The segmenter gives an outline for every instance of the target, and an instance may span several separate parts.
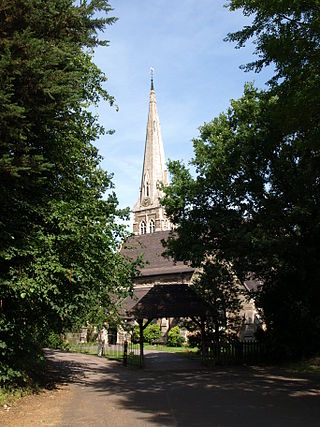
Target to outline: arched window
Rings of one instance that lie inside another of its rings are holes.
[[[144,185],[143,184],[144,197],[150,197],[150,181],[149,172],[148,170],[146,174],[145,174],[143,179]]]
[[[146,234],[146,223],[145,221],[141,221],[140,226],[140,234]]]
[[[155,231],[155,222],[152,218],[149,223],[149,225],[150,233],[154,233]]]

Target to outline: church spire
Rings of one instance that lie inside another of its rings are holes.
[[[168,176],[165,162],[165,158],[158,112],[154,88],[154,71],[151,67],[151,86],[148,117],[146,133],[145,149],[142,175],[141,180],[140,195],[133,209],[135,216],[134,232],[137,234],[148,232],[163,230],[169,228],[166,220],[163,208],[160,206],[159,199],[163,195],[158,186],[161,181],[164,185],[168,185]]]
[[[141,190],[140,201],[142,205],[145,198],[149,198],[153,204],[158,203],[159,194],[158,183],[162,182],[166,185],[168,184],[164,150],[163,146],[160,123],[153,83],[153,69],[151,69],[151,86],[148,117],[146,133],[146,137],[144,158],[143,171],[141,181]]]
[[[154,85],[153,81],[154,73],[154,68],[152,67],[150,68],[151,80],[151,91],[154,90]]]

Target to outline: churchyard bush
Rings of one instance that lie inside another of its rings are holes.
[[[144,330],[144,341],[147,343],[152,344],[159,340],[161,337],[161,333],[160,326],[157,324],[149,324]],[[136,325],[133,330],[131,339],[133,343],[138,343],[140,339],[140,334],[139,327],[140,326]]]
[[[168,338],[167,345],[171,347],[179,347],[183,344],[184,340],[183,337],[180,336],[180,329],[178,326],[174,326],[168,333]]]
[[[45,346],[52,349],[68,349],[68,345],[64,340],[63,336],[53,331],[51,331],[46,339],[44,343]]]
[[[159,340],[161,337],[161,333],[160,326],[157,324],[151,324],[147,326],[144,331],[144,338],[146,342],[152,344]]]
[[[201,334],[197,332],[196,333],[190,334],[188,336],[188,343],[189,347],[194,348],[200,348],[201,346]]]

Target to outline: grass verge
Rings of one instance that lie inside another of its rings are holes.
[[[194,348],[185,346],[177,347],[170,347],[162,344],[158,345],[145,344],[143,349],[149,350],[153,350],[166,352],[173,353],[183,356],[190,359],[197,359],[200,357],[198,353],[199,349],[195,347]]]
[[[9,405],[13,402],[21,398],[22,397],[33,394],[37,392],[34,388],[29,387],[23,388],[18,387],[16,388],[13,387],[9,389],[4,388],[0,388],[0,406]]]
[[[320,356],[319,356],[307,359],[297,362],[291,363],[286,366],[286,370],[297,373],[304,373],[315,374],[320,375]]]

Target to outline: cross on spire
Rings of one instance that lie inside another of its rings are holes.
[[[154,86],[153,82],[154,76],[154,68],[152,67],[150,68],[151,80],[151,90],[154,90]]]

